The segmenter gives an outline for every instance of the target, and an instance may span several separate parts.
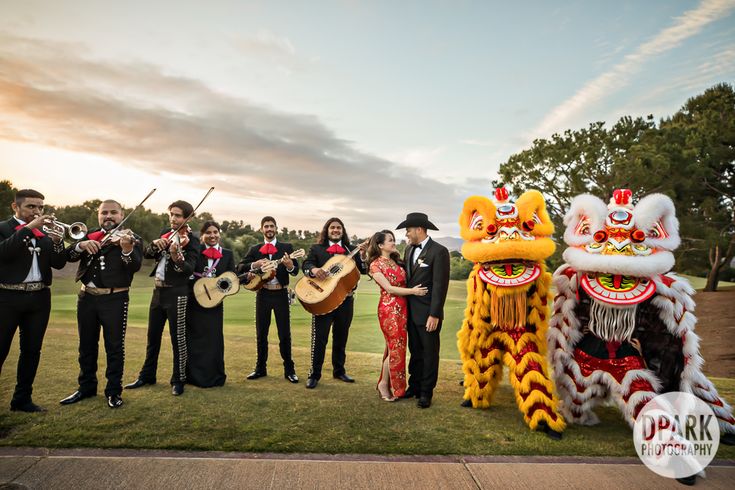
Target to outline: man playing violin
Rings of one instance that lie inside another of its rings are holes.
[[[146,356],[144,364],[136,380],[124,387],[128,389],[134,389],[149,384],[155,384],[162,335],[165,324],[168,320],[173,353],[173,370],[171,381],[173,395],[177,396],[183,393],[186,380],[187,349],[186,344],[186,318],[189,277],[193,274],[200,248],[199,240],[192,234],[190,228],[184,224],[193,213],[194,209],[188,202],[179,200],[171,204],[168,209],[171,228],[163,230],[160,237],[145,248],[143,257],[155,259],[156,263],[150,275],[155,281],[155,285],[149,311]]]
[[[118,226],[124,217],[124,211],[121,204],[114,200],[104,200],[98,208],[98,220],[100,228],[87,233],[83,240],[67,248],[66,252],[68,262],[80,262],[75,278],[82,283],[77,306],[77,317],[79,337],[79,363],[78,390],[59,402],[63,405],[72,404],[97,395],[97,367],[99,336],[102,329],[107,361],[105,394],[109,408],[118,408],[124,403],[121,397],[124,360],[124,341],[128,315],[129,289],[134,275],[141,267],[143,252],[140,239],[129,230],[117,230]]]
[[[20,352],[17,369],[17,382],[11,402],[11,411],[40,412],[45,410],[32,402],[32,387],[39,363],[42,344],[49,318],[51,306],[50,286],[52,281],[51,267],[61,270],[66,262],[62,236],[47,235],[40,230],[53,220],[53,216],[43,214],[44,196],[36,190],[26,189],[17,192],[12,205],[14,217],[0,223],[0,372],[9,352],[16,329],[20,329]]]
[[[290,319],[290,309],[288,293],[289,275],[294,276],[298,274],[298,262],[288,256],[293,252],[292,244],[277,241],[277,226],[275,218],[268,216],[261,219],[261,232],[264,237],[264,243],[253,246],[238,266],[239,273],[255,270],[263,266],[269,261],[283,259],[276,269],[275,275],[256,292],[256,323],[257,357],[254,371],[247,376],[250,381],[267,375],[268,337],[272,313],[274,313],[278,332],[280,353],[283,360],[285,378],[292,383],[299,383],[292,357]]]
[[[332,337],[332,354],[333,378],[353,384],[354,379],[346,374],[344,365],[346,357],[346,345],[353,314],[354,302],[353,293],[350,293],[339,307],[327,314],[312,317],[311,351],[312,366],[306,385],[307,389],[315,389],[321,377],[321,372],[330,330],[333,324]],[[325,279],[328,273],[321,267],[335,255],[348,255],[354,248],[349,242],[349,238],[341,219],[335,217],[328,220],[323,227],[318,242],[311,247],[309,253],[302,266],[304,274],[313,278]],[[367,242],[360,245],[360,254],[354,257],[357,267],[361,274],[367,274],[367,269],[364,261]]]

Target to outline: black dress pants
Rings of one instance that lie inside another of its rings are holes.
[[[266,373],[267,369],[268,349],[268,338],[271,321],[272,312],[274,313],[278,332],[280,353],[283,362],[285,374],[295,374],[295,369],[291,349],[290,309],[288,302],[288,290],[284,288],[279,290],[268,290],[263,288],[257,292],[256,301],[256,323],[257,357],[255,371]]]
[[[438,379],[440,342],[441,320],[437,329],[432,332],[427,332],[425,322],[419,325],[415,323],[409,314],[407,329],[408,333],[408,344],[410,353],[408,386],[412,391],[431,398]]]
[[[156,383],[157,367],[164,325],[168,321],[173,354],[173,370],[170,383],[186,383],[187,348],[186,339],[186,317],[188,294],[188,287],[184,286],[155,288],[153,294],[149,310],[149,319],[148,323],[146,357],[143,367],[139,374],[139,379],[148,383]]]
[[[333,325],[332,338],[332,354],[333,376],[339,376],[345,373],[346,345],[353,314],[354,300],[353,296],[348,296],[340,306],[329,314],[312,317],[311,362],[310,378],[320,379],[330,329]]]
[[[49,287],[33,292],[6,290],[0,290],[0,373],[10,349],[16,329],[19,329],[20,352],[17,367],[16,384],[15,389],[11,402],[11,406],[22,405],[32,401],[32,387],[40,359],[42,345],[49,318],[51,306],[51,293]]]
[[[105,396],[118,395],[122,393],[122,380],[124,364],[124,342],[127,323],[129,298],[128,290],[106,295],[93,295],[80,292],[77,308],[77,314],[79,338],[79,359],[80,371],[78,379],[79,383],[79,391],[84,394],[96,394],[98,381],[97,375],[100,329],[102,329],[107,362]]]

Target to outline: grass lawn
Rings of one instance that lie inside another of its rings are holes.
[[[355,315],[348,344],[347,371],[358,380],[354,385],[331,379],[328,353],[323,377],[316,391],[303,388],[309,363],[310,319],[299,304],[292,308],[292,331],[296,368],[303,381],[295,386],[283,379],[275,326],[271,329],[269,376],[255,381],[244,380],[255,363],[254,294],[245,291],[225,301],[225,325],[227,383],[223,388],[201,389],[188,386],[185,394],[177,398],[170,395],[171,351],[167,330],[162,344],[157,385],[123,393],[125,404],[120,410],[108,410],[101,392],[104,386],[104,354],[100,360],[100,396],[63,408],[57,402],[76,389],[78,339],[75,320],[75,286],[70,278],[55,279],[52,317],[46,337],[33,400],[50,410],[44,414],[24,414],[9,411],[18,352],[16,340],[0,377],[0,446],[152,448],[270,452],[519,455],[635,456],[630,430],[614,408],[597,409],[602,422],[598,427],[570,427],[560,443],[528,430],[516,406],[507,382],[501,386],[493,408],[484,411],[461,408],[461,370],[456,345],[456,333],[460,326],[464,304],[464,282],[452,282],[442,334],[442,359],[440,377],[432,408],[420,411],[413,402],[383,403],[374,391],[384,344],[376,319],[377,288],[371,281],[363,280],[356,299]],[[124,382],[133,381],[144,359],[147,311],[151,293],[150,278],[140,272],[133,287],[127,338]],[[735,379],[714,379],[719,390],[729,402],[735,400]],[[720,447],[718,457],[735,459],[735,447]]]

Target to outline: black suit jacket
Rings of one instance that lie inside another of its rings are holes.
[[[321,268],[333,255],[326,251],[329,245],[316,244],[311,247],[307,257],[306,258],[303,263],[302,269],[305,275],[310,276],[310,270],[315,267]],[[355,261],[358,269],[361,274],[367,274],[367,269],[358,252],[353,258]],[[351,245],[347,245],[345,255],[347,255],[355,248]]]
[[[271,256],[261,253],[260,250],[264,243],[257,244],[252,247],[238,265],[237,270],[241,273],[248,272],[251,268],[251,264],[256,261],[262,259],[266,259],[277,260],[283,257],[286,253],[291,254],[293,251],[293,246],[288,243],[283,243],[277,240],[276,245],[277,252]],[[294,269],[289,273],[283,263],[279,264],[276,270],[276,278],[281,285],[285,287],[289,284],[289,275],[297,276],[299,268],[298,260],[292,259],[294,263]]]
[[[130,255],[126,257],[119,246],[111,244],[104,247],[98,254],[90,255],[86,252],[76,252],[76,242],[66,249],[67,262],[80,262],[76,275],[76,282],[81,280],[85,283],[92,281],[96,287],[105,288],[116,288],[129,287],[132,282],[134,274],[142,267],[143,249],[140,237],[136,236],[137,240]],[[104,257],[105,269],[101,268],[100,257]],[[89,234],[97,230],[89,231],[83,240],[88,240]]]
[[[155,259],[155,264],[149,276],[154,277],[160,261],[165,255],[168,259],[166,265],[164,273],[164,282],[169,285],[174,286],[178,286],[187,285],[190,277],[193,274],[197,259],[200,254],[200,243],[197,237],[189,232],[189,243],[181,250],[184,256],[184,260],[180,265],[170,259],[168,251],[161,251],[151,243],[144,249],[144,258]],[[161,231],[160,237],[172,230],[168,228]]]
[[[215,267],[214,275],[219,275],[225,272],[235,272],[235,265],[233,252],[229,249],[225,248],[220,248],[222,256]],[[205,244],[200,244],[199,253],[197,257],[194,269],[194,274],[201,274],[208,265],[208,258],[201,253],[207,248]],[[199,276],[194,275],[192,278],[192,284]]]
[[[33,246],[31,240],[35,237],[30,229],[25,227],[16,231],[15,227],[20,224],[14,217],[0,223],[0,283],[15,284],[22,283],[28,275],[32,265],[33,254],[28,248]],[[51,267],[58,269],[63,268],[66,263],[66,258],[63,241],[56,245],[49,236],[36,239],[36,246],[41,249],[38,255],[38,264],[43,282],[47,285],[51,285],[52,281]]]
[[[448,249],[430,238],[422,249],[415,265],[411,261],[411,255],[415,247],[409,245],[406,249],[404,256],[407,274],[407,287],[411,288],[420,284],[428,288],[428,294],[424,296],[417,296],[413,295],[407,296],[408,301],[409,313],[413,322],[418,325],[424,325],[430,315],[442,320],[444,316],[443,310],[448,290],[450,267],[450,258]]]

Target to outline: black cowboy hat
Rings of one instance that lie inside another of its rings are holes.
[[[414,212],[407,214],[406,219],[397,226],[396,229],[399,229],[411,227],[420,227],[432,230],[439,230],[434,224],[430,222],[427,214],[416,212]]]

